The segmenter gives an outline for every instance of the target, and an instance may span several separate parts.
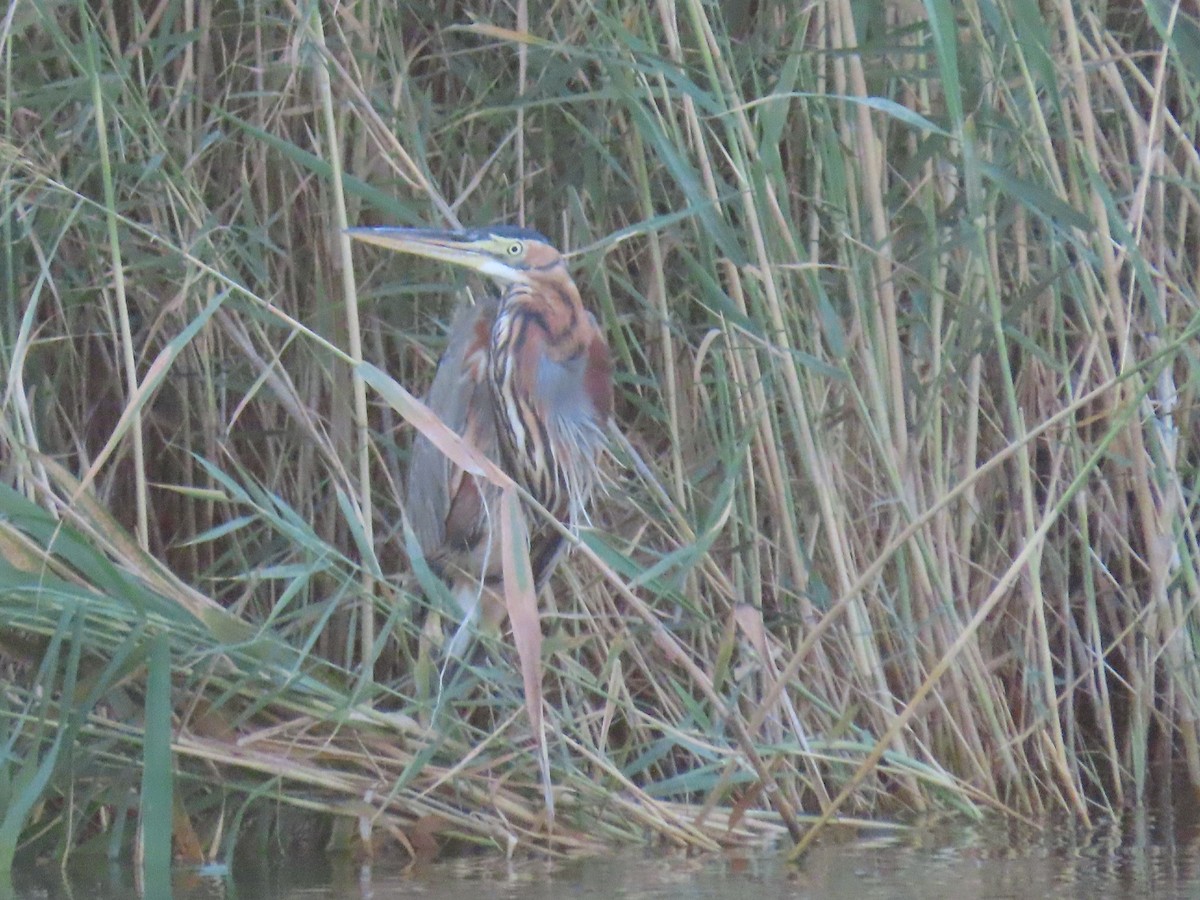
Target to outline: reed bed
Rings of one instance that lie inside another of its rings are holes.
[[[789,840],[800,850],[831,823],[896,823],[927,813],[1097,820],[1167,784],[1200,786],[1197,526],[1200,11],[1193,2],[849,3],[563,0],[557,3],[50,3],[11,3],[0,27],[2,54],[0,428],[0,872],[18,860],[133,854],[160,875],[172,860],[228,860],[256,838],[279,850],[303,839],[280,822],[318,822],[316,844],[420,856],[465,843],[566,854],[650,839],[709,849]],[[477,225],[501,221],[535,226],[563,248],[614,349],[619,395],[604,497],[542,602],[544,711],[556,816],[548,820],[515,650],[502,635],[453,679],[439,679],[441,599],[414,577],[399,491],[412,433],[400,395],[371,365],[418,395],[429,383],[454,305],[487,287],[433,265],[348,247],[345,224]]]

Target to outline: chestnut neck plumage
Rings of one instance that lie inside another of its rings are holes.
[[[584,308],[578,291],[560,257],[546,266],[528,270],[528,278],[510,284],[502,296],[493,329],[491,344],[491,382],[498,409],[509,427],[500,429],[502,450],[511,471],[528,491],[563,521],[578,524],[584,505],[592,490],[595,455],[603,441],[603,426],[611,408],[611,386],[607,350],[593,317]]]

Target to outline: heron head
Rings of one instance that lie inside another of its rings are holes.
[[[456,231],[424,228],[392,227],[360,227],[347,229],[347,234],[358,240],[397,251],[425,257],[472,269],[505,284],[531,281],[537,272],[549,270],[562,262],[561,255],[542,234],[534,230],[508,225],[495,225],[489,227]]]

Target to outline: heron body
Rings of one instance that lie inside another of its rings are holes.
[[[348,234],[362,241],[475,269],[500,284],[501,296],[465,308],[457,313],[427,398],[428,406],[452,429],[499,466],[567,527],[584,523],[613,402],[612,369],[608,346],[595,318],[586,309],[561,255],[539,232],[508,226],[454,232],[417,228],[353,228]],[[415,534],[428,563],[450,585],[465,615],[472,615],[501,575],[497,487],[458,468],[422,434],[414,442],[407,479],[407,511]],[[559,560],[563,546],[561,533],[536,516],[530,523],[530,558],[537,588],[541,588]],[[499,622],[504,605],[491,602],[483,615]]]

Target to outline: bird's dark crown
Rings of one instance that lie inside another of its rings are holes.
[[[497,224],[482,228],[470,229],[465,233],[472,239],[480,239],[493,236],[536,241],[547,245],[551,244],[548,238],[536,230],[507,224]]]

